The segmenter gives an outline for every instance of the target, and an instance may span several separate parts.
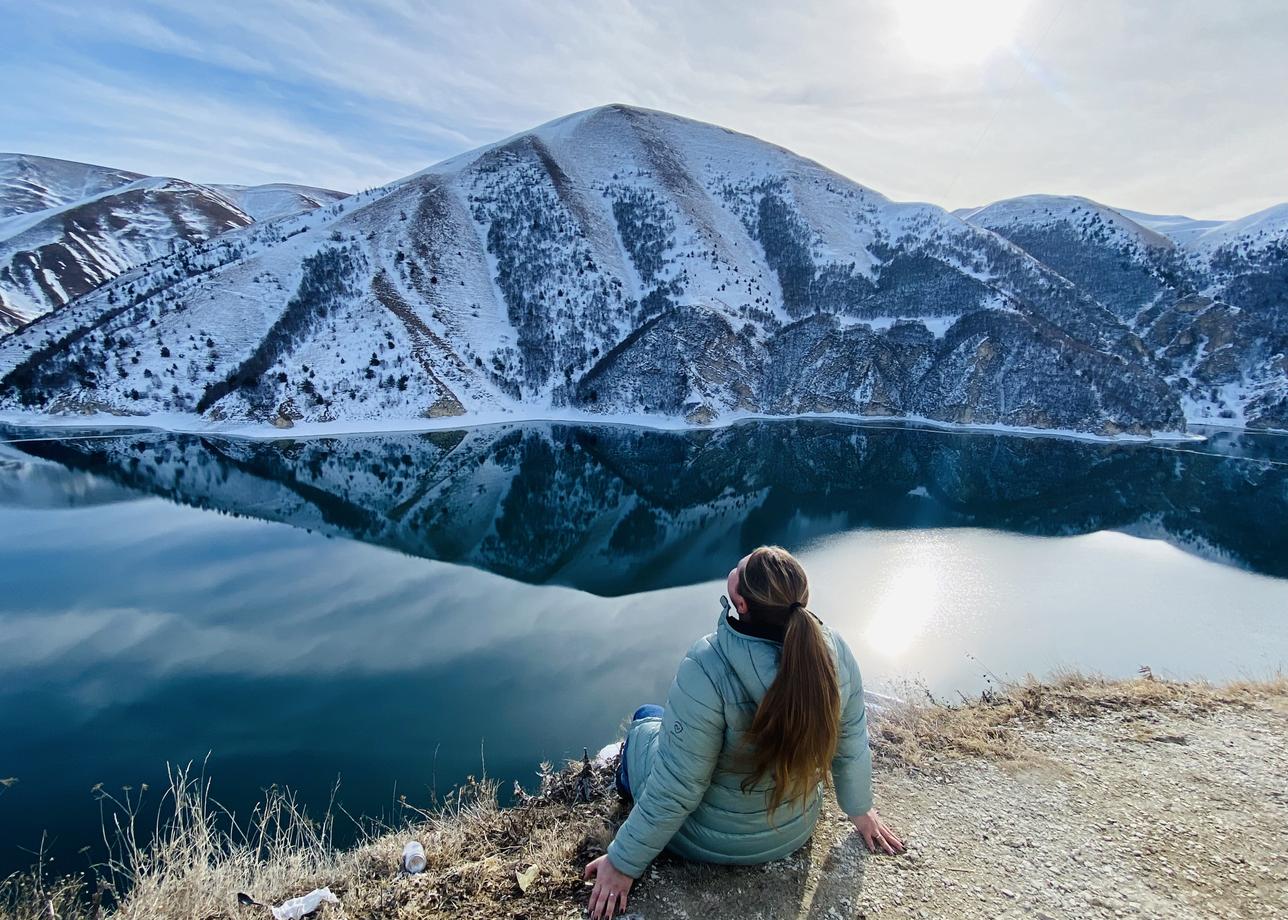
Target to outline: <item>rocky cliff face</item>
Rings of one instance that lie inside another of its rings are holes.
[[[655,414],[705,423],[739,413],[844,412],[964,423],[1064,428],[1101,434],[1170,432],[1184,428],[1187,401],[1177,361],[1144,337],[1155,325],[1138,322],[1133,302],[1165,302],[1173,265],[1164,257],[1123,279],[1063,272],[1040,257],[1038,238],[959,219],[931,205],[897,203],[787,151],[717,127],[622,105],[575,114],[310,214],[227,233],[120,277],[0,343],[0,400],[4,406],[57,412],[188,413],[216,419],[349,421],[574,409],[596,414]],[[1169,251],[1166,238],[1142,229],[1137,249]]]

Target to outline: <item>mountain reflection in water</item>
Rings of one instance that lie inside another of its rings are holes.
[[[1206,443],[1115,443],[804,420],[745,423],[712,430],[680,431],[541,423],[431,432],[260,440],[146,433],[100,438],[20,441],[11,448],[184,504],[284,523],[400,550],[415,556],[469,565],[532,584],[561,584],[608,597],[693,583],[712,577],[711,558],[731,559],[758,543],[797,545],[835,533],[866,528],[905,529],[971,526],[1040,536],[1065,536],[1108,530],[1164,539],[1177,547],[1260,573],[1288,577],[1288,438],[1214,430]]]

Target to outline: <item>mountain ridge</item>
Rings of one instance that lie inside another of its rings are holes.
[[[1168,309],[1192,294],[1175,265],[1155,255],[1180,246],[1116,211],[1114,221],[1140,229],[1133,276],[1074,280],[1019,231],[1033,221],[990,226],[986,206],[961,219],[932,204],[896,202],[786,149],[719,127],[644,109],[612,105],[571,114],[304,215],[232,231],[116,280],[0,344],[0,406],[57,412],[190,413],[214,420],[355,422],[571,408],[591,413],[667,416],[702,424],[740,413],[926,417],[940,422],[1070,429],[1098,434],[1174,432],[1220,411],[1217,402],[1184,401],[1185,362],[1142,337],[1159,326],[1138,321],[1167,291],[1181,287]],[[1109,265],[1121,255],[1100,226],[1077,240]],[[1208,259],[1228,275],[1221,290],[1250,282],[1246,264]],[[1254,366],[1274,391],[1273,352],[1235,363]],[[1129,282],[1152,294],[1135,303],[1108,296]],[[1244,422],[1279,423],[1272,400]],[[1240,307],[1221,307],[1235,326]]]
[[[1180,393],[1187,419],[1282,429],[1288,425],[1288,206],[1277,206],[1227,222],[1204,222],[1178,216],[1162,217],[1118,210],[1077,197],[1025,196],[973,210],[965,217],[1008,238],[1106,304],[1140,336],[1169,385]]]
[[[259,186],[203,185],[172,177],[147,176],[123,170],[23,154],[0,154],[0,332],[16,327],[93,290],[119,274],[194,241],[201,241],[248,224],[316,208],[342,193],[281,183]]]

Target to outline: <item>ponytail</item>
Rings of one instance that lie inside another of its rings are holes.
[[[807,607],[808,589],[801,563],[780,547],[761,547],[749,557],[741,575],[739,593],[746,597],[753,621],[784,622],[786,627],[778,673],[759,705],[747,735],[752,745],[751,774],[741,785],[744,792],[767,775],[774,781],[769,797],[769,815],[783,804],[806,798],[819,781],[825,779],[837,748],[841,707],[837,672],[821,623]]]

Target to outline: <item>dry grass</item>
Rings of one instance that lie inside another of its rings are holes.
[[[264,920],[267,910],[237,905],[239,891],[273,904],[327,885],[340,899],[342,907],[324,909],[325,916],[361,918],[564,918],[580,916],[586,892],[581,876],[585,862],[602,852],[624,814],[612,789],[612,767],[571,762],[561,769],[543,763],[540,790],[532,797],[519,792],[512,807],[498,808],[494,782],[471,780],[431,813],[414,811],[407,827],[368,830],[358,845],[341,850],[333,844],[331,817],[311,821],[290,794],[271,791],[247,823],[239,825],[210,798],[207,781],[186,771],[175,772],[156,820],[143,823],[136,798],[103,795],[108,861],[96,867],[94,878],[46,879],[38,869],[0,884],[0,920],[88,920],[105,917],[133,920]],[[1025,757],[1024,733],[1054,720],[1079,719],[1114,712],[1171,708],[1199,713],[1221,706],[1283,706],[1288,700],[1288,676],[1218,686],[1144,678],[1123,681],[1066,672],[1042,683],[1031,678],[952,706],[933,701],[895,706],[872,714],[872,740],[877,765],[886,769],[931,770],[941,760],[965,755],[1015,760]],[[411,838],[422,841],[429,862],[426,872],[413,876],[398,874],[402,845]]]
[[[436,812],[413,812],[416,818],[402,829],[367,833],[359,845],[343,850],[332,845],[332,820],[311,821],[288,793],[271,791],[244,827],[210,799],[208,783],[184,770],[175,773],[160,810],[163,815],[144,831],[135,799],[103,796],[112,816],[104,822],[111,857],[96,868],[95,878],[45,879],[38,869],[0,884],[0,917],[4,920],[86,920],[108,916],[122,920],[245,920],[269,917],[264,909],[237,904],[242,891],[260,902],[277,903],[327,885],[341,899],[341,908],[328,916],[373,918],[497,917],[562,918],[577,914],[583,863],[603,852],[617,822],[612,767],[574,762],[559,770],[543,763],[540,790],[503,809],[498,806],[494,782],[473,780],[450,795]],[[399,873],[402,846],[411,838],[423,842],[428,862],[425,872],[412,876]],[[518,883],[523,872],[527,890]]]
[[[1058,672],[1043,682],[1031,677],[985,691],[979,698],[951,706],[926,697],[928,702],[911,702],[886,708],[872,718],[872,741],[876,762],[914,770],[930,768],[939,758],[966,755],[1017,761],[1025,757],[1024,732],[1052,720],[1087,718],[1118,711],[1145,711],[1164,708],[1201,712],[1223,705],[1252,706],[1288,698],[1288,676],[1277,674],[1270,678],[1217,685],[1194,681],[1178,682],[1158,678],[1147,672],[1137,679],[1114,679],[1072,671]]]

